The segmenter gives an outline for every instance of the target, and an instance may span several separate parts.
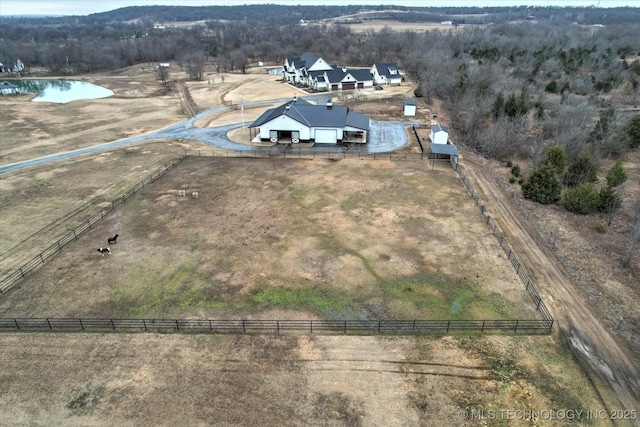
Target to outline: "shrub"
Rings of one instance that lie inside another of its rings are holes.
[[[597,167],[593,161],[590,158],[584,157],[578,159],[568,167],[563,179],[565,184],[569,187],[576,187],[586,183],[593,183],[597,182]]]
[[[519,165],[515,164],[511,169],[512,175],[515,177],[519,177],[521,173],[521,169]]]
[[[640,114],[635,114],[628,122],[625,128],[629,143],[630,148],[635,148],[640,147]]]
[[[558,93],[560,89],[559,86],[558,82],[555,80],[553,80],[547,84],[545,88],[546,93],[547,92],[554,93]]]
[[[602,188],[599,193],[599,202],[598,209],[601,211],[609,214],[614,212],[619,209],[622,205],[622,198],[612,186],[608,186]]]
[[[513,166],[513,162],[510,160],[509,160],[506,162],[506,166],[510,168]]]
[[[584,183],[577,187],[566,191],[563,198],[564,207],[571,212],[584,215],[589,214],[597,210],[600,203],[600,196],[592,183]]]
[[[510,175],[509,182],[509,183],[513,184],[516,180],[516,177],[512,175],[511,177]]]
[[[548,148],[546,154],[545,158],[546,162],[552,165],[558,174],[563,174],[566,162],[566,154],[563,146],[557,145],[553,145]]]
[[[611,169],[608,173],[606,177],[608,185],[612,187],[616,187],[622,184],[628,180],[628,176],[623,166],[622,162],[618,161]]]
[[[561,185],[555,175],[555,169],[549,165],[544,165],[535,170],[531,174],[522,185],[522,191],[524,197],[542,204],[551,204],[560,200],[561,196]]]

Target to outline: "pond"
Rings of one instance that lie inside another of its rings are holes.
[[[83,99],[93,99],[109,97],[114,94],[111,90],[87,82],[66,80],[10,80],[9,82],[18,86],[18,91],[24,93],[35,93],[38,95],[31,101],[38,102],[43,102],[66,103],[76,100]]]

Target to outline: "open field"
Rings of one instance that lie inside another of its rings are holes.
[[[276,318],[273,310],[279,310],[281,318],[312,316],[333,319],[465,319],[538,318],[531,303],[508,260],[453,171],[445,166],[431,171],[424,162],[404,161],[249,159],[193,157],[186,160],[107,217],[0,300],[0,314],[4,317],[131,317]],[[111,256],[101,257],[94,248],[105,245],[107,237],[117,233],[121,236]],[[200,198],[179,197],[176,190],[199,191]]]
[[[1,362],[0,424],[13,426],[90,425],[155,426],[159,425],[346,426],[502,426],[529,426],[534,423],[499,411],[549,408],[600,411],[611,404],[596,394],[590,382],[567,353],[550,337],[491,337],[457,338],[266,335],[259,336],[124,334],[0,334]],[[567,420],[536,420],[535,426],[608,425],[608,421],[588,420],[585,414],[578,422]],[[471,420],[459,415],[482,409],[495,412],[495,419]]]
[[[344,282],[366,280],[390,285],[381,296],[395,294],[398,302],[384,307],[373,294],[335,291],[361,302],[352,313],[372,314],[369,308],[395,313],[423,314],[413,297],[421,297],[415,284],[390,281],[396,273],[414,279],[419,268],[437,270],[441,277],[456,283],[490,281],[511,302],[525,296],[494,241],[477,221],[479,214],[449,169],[419,169],[410,163],[297,161],[234,171],[231,163],[214,166],[213,159],[194,159],[181,174],[170,173],[110,216],[94,230],[0,300],[4,314],[62,315],[94,313],[177,313],[196,317],[231,313],[234,291],[250,302],[237,312],[256,317],[303,317],[327,315],[320,304],[294,309],[273,301],[286,302],[293,293],[259,294],[260,289],[290,289],[307,278],[318,288],[329,289],[327,275],[348,268]],[[458,411],[476,409],[623,409],[607,385],[578,365],[558,335],[537,337],[468,337],[232,336],[133,334],[0,334],[0,425],[367,425],[533,425],[530,419],[461,420]],[[199,145],[188,141],[157,141],[9,173],[0,178],[0,254],[20,243],[28,251],[52,243],[66,225],[76,226],[75,214],[93,213],[101,204],[139,181],[166,158]],[[0,148],[2,164],[107,141],[104,132],[123,137],[152,131],[184,118],[176,93],[156,94],[155,89],[118,103],[83,102],[66,105],[70,115],[78,114],[84,128],[69,120],[55,120],[54,109],[19,98],[0,98],[0,112],[10,112]],[[187,85],[199,111],[243,93],[242,76],[225,77],[224,87],[216,74],[211,90],[207,81]],[[152,74],[133,67],[113,76],[95,75],[87,79],[112,89],[140,78],[159,88]],[[205,294],[190,295],[181,288],[184,273],[197,278],[192,289],[202,289],[207,282],[228,283],[223,306]],[[564,232],[563,248],[568,252],[586,249],[576,245],[580,231],[565,214],[546,218]],[[590,257],[575,257],[581,268],[604,271],[609,262],[605,252],[592,251]],[[111,257],[102,257],[93,249],[115,231],[125,230]],[[150,259],[149,272],[175,269],[175,274],[148,274],[146,265],[136,271],[139,282],[118,271],[128,256],[138,260],[125,266],[130,271]],[[583,418],[578,421],[538,420],[535,425],[631,425]],[[449,246],[419,244],[411,233],[425,233],[431,226]],[[253,281],[200,266],[202,262],[215,267],[240,263]],[[564,321],[574,308],[563,305],[565,299],[549,299],[552,313]],[[542,282],[543,297],[556,292],[545,271],[534,279]],[[427,192],[432,178],[444,191],[423,195],[406,189],[418,185]],[[176,198],[179,187],[201,192],[199,200]],[[323,226],[305,231],[308,238],[295,242],[292,231],[307,229],[310,223]],[[265,78],[265,90],[281,93],[285,85]],[[286,195],[296,209],[284,210],[274,200]],[[613,301],[626,295],[613,285],[606,295]],[[514,308],[492,303],[489,310],[505,314]],[[388,196],[387,205],[375,205],[369,195]],[[460,201],[455,217],[443,200]],[[220,257],[224,250],[238,251],[234,260]],[[459,265],[449,260],[456,254],[470,258]],[[632,280],[606,269],[620,284]],[[515,237],[510,242],[518,252],[525,246]],[[143,108],[161,100],[160,112]],[[212,180],[220,171],[234,181]],[[124,114],[130,100],[141,108]],[[323,198],[314,198],[309,188],[320,190]],[[322,262],[315,265],[310,254],[319,254]],[[264,306],[250,297],[263,294]],[[112,119],[103,126],[94,126],[106,117]],[[163,301],[158,295],[171,295],[172,301]],[[19,141],[32,141],[22,151]],[[200,235],[215,226],[215,234]],[[154,283],[164,287],[154,295]],[[501,197],[493,186],[488,193]],[[260,278],[265,269],[273,275]],[[197,255],[202,250],[213,259]],[[44,123],[32,129],[30,122]],[[14,261],[21,251],[11,252]]]

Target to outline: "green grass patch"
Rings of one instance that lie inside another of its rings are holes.
[[[290,288],[272,287],[267,287],[261,289],[251,297],[251,301],[260,309],[279,309],[302,310],[326,316],[334,316],[338,313],[346,313],[349,309],[351,301],[347,296],[337,291],[324,289]]]
[[[440,274],[430,273],[423,273],[415,276],[393,280],[383,280],[381,286],[384,291],[389,317],[403,319],[446,319],[457,320],[506,318],[506,316],[501,303],[494,297],[489,296],[477,286],[465,281],[453,281]]]

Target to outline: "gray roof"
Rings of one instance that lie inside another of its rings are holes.
[[[327,70],[326,73],[327,78],[330,83],[338,83],[342,81],[346,75],[347,73],[343,71],[339,68],[332,70]]]
[[[371,81],[373,78],[370,69],[348,69],[347,72],[351,74],[356,80],[360,82],[367,81]]]
[[[378,64],[374,64],[374,65],[377,69],[379,75],[383,75],[389,78],[396,77],[400,78],[401,76],[397,67],[395,63],[382,63]],[[396,74],[392,75],[390,70],[395,70]]]
[[[308,102],[303,99],[292,100],[278,107],[267,110],[248,127],[258,127],[274,119],[283,115],[299,122],[309,127],[331,127],[342,128],[346,125],[365,130],[369,130],[369,117],[365,115],[349,111],[348,107],[343,105],[335,105],[330,108],[325,105],[315,105]]]
[[[444,131],[444,132],[448,133],[448,129],[438,124],[431,127],[431,131],[435,133],[440,131]]]
[[[349,111],[347,115],[346,121],[346,125],[352,127],[359,129],[365,130],[369,130],[370,121],[369,116],[355,112]]]
[[[439,154],[452,155],[459,156],[459,153],[457,149],[454,145],[448,144],[441,144],[429,143],[430,153]]]
[[[0,83],[0,89],[17,89],[18,87],[18,86],[13,84],[6,81],[4,81]]]

